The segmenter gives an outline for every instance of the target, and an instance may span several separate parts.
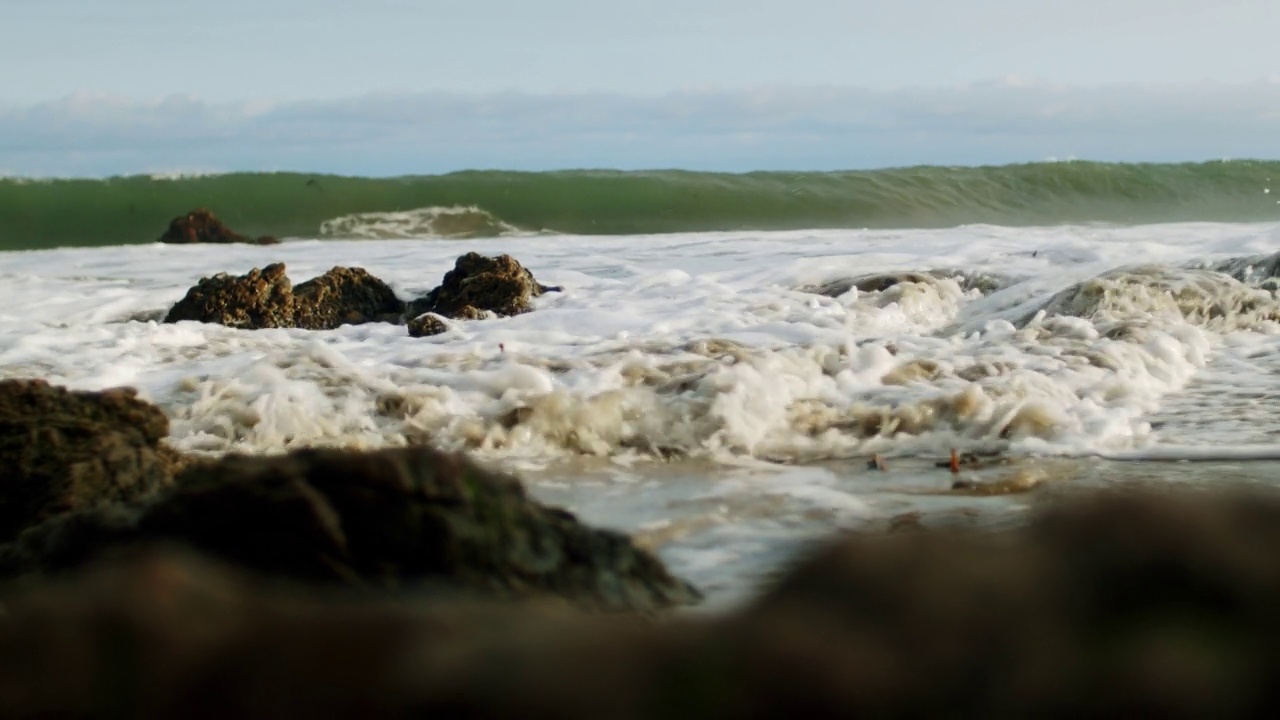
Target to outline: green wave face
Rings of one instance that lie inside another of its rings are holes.
[[[473,171],[435,176],[364,178],[288,173],[249,173],[168,179],[139,176],[107,179],[0,180],[0,250],[155,242],[172,218],[198,207],[208,207],[239,233],[285,237],[405,237],[401,230],[369,230],[369,222],[409,227],[413,236],[461,237],[517,231],[548,231],[581,234],[630,234],[721,230],[892,227],[943,227],[976,223],[1019,225],[1092,222],[1259,221],[1280,219],[1280,161],[1232,161],[1188,164],[1116,164],[1073,162],[973,168],[929,167],[825,173],[770,172],[730,174],[671,171],[567,171],[536,173]],[[385,215],[417,211],[417,219]]]

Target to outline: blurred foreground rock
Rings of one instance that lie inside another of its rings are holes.
[[[144,545],[179,544],[269,576],[308,583],[388,590],[430,581],[497,597],[553,595],[592,610],[652,612],[699,599],[696,590],[670,575],[658,559],[633,545],[626,535],[584,526],[570,513],[533,502],[516,479],[482,469],[462,457],[419,447],[375,451],[303,450],[276,457],[229,456],[218,461],[193,465],[178,477],[173,487],[142,504],[54,517],[31,528],[7,548],[0,548],[0,575],[45,574],[75,568],[101,554]]]
[[[751,607],[727,617],[673,620],[651,626],[632,620],[576,615],[565,609],[402,599],[392,602],[279,589],[187,556],[148,554],[3,596],[0,618],[0,716],[264,717],[387,717],[420,716],[600,718],[607,717],[1057,716],[1218,717],[1271,715],[1280,705],[1280,502],[1275,495],[1107,495],[1065,501],[1040,513],[1023,529],[999,532],[933,531],[838,539],[802,561]]]
[[[168,433],[168,420],[157,407],[137,399],[132,389],[118,389],[101,392],[72,392],[40,380],[0,380],[0,544],[14,538],[23,528],[62,513],[92,508],[104,503],[134,500],[170,484],[177,454],[160,443]]]
[[[165,233],[159,238],[159,242],[174,244],[193,244],[214,243],[218,244],[243,243],[266,245],[277,244],[279,240],[271,236],[262,236],[255,239],[242,235],[231,230],[208,209],[200,208],[173,219]]]
[[[300,583],[382,591],[429,584],[491,597],[556,596],[587,610],[652,612],[700,599],[696,590],[670,574],[656,557],[636,547],[624,534],[584,526],[571,513],[534,502],[515,478],[479,467],[467,458],[422,447],[370,451],[304,450],[273,457],[228,456],[217,460],[184,456],[162,444],[169,425],[162,412],[125,389],[94,393],[68,391],[37,380],[0,382],[0,507],[0,578],[39,577],[73,570],[101,556],[157,545],[187,547],[266,576]]]

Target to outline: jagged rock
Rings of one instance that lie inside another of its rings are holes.
[[[413,337],[423,337],[432,336],[444,333],[449,329],[447,323],[438,315],[430,313],[425,313],[409,321],[407,325],[409,335]]]
[[[536,281],[531,272],[506,253],[492,259],[473,252],[457,258],[454,269],[445,274],[441,285],[435,288],[425,296],[409,303],[409,315],[415,317],[430,312],[449,318],[479,317],[482,310],[501,316],[517,315],[532,310],[531,300],[545,292],[560,291],[559,287],[543,286]]]
[[[297,327],[316,330],[333,329],[345,324],[360,324],[370,322],[398,322],[406,304],[398,299],[386,283],[361,268],[334,267],[323,275],[298,285],[292,290],[295,301],[295,322]]]
[[[0,486],[0,542],[8,542],[23,529],[58,514],[95,507],[103,503],[132,500],[167,486],[171,481],[177,454],[160,443],[168,432],[168,420],[159,409],[136,398],[133,389],[119,389],[100,392],[72,392],[40,380],[0,380]]]
[[[119,513],[54,519],[25,533],[0,561],[3,573],[20,574],[73,566],[108,548],[159,542],[178,543],[269,575],[325,584],[386,588],[432,579],[503,596],[546,594],[561,596],[581,606],[606,610],[655,610],[696,600],[696,590],[670,575],[658,559],[632,545],[625,535],[586,527],[565,511],[549,508],[528,499],[518,481],[508,476],[483,470],[464,458],[417,446],[366,453],[340,450],[304,450],[277,457],[230,457],[193,467],[179,477],[174,487],[139,509],[135,519]]]
[[[284,263],[274,263],[262,269],[255,268],[245,275],[236,277],[222,272],[210,278],[203,278],[167,314],[164,321],[169,323],[190,320],[206,323],[214,323],[236,328],[251,329],[293,327],[295,323],[295,305],[291,282],[286,275]]]
[[[238,277],[220,273],[210,278],[203,278],[166,315],[164,322],[191,320],[245,329],[293,327],[316,330],[333,329],[342,325],[372,322],[399,322],[404,306],[387,284],[361,268],[335,267],[323,275],[294,287],[287,276],[284,263],[275,263]]]
[[[208,209],[200,208],[173,219],[165,233],[160,237],[159,242],[175,244],[216,243],[245,243],[266,245],[279,243],[278,239],[272,236],[264,236],[254,239],[232,231]]]
[[[1163,488],[1156,494],[1108,494],[1071,501],[1038,513],[1026,526],[1007,531],[947,531],[912,526],[910,532],[838,538],[801,561],[750,607],[726,617],[701,617],[654,624],[568,613],[564,608],[340,597],[276,587],[187,555],[145,554],[58,582],[0,595],[0,717],[395,717],[418,716],[603,718],[624,717],[1268,717],[1280,710],[1280,650],[1275,642],[1280,623],[1280,501],[1272,494],[1171,493]]]

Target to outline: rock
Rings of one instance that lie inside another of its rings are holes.
[[[89,509],[104,503],[135,500],[170,484],[177,454],[160,443],[168,432],[168,420],[159,409],[136,398],[133,389],[120,389],[101,392],[74,392],[37,380],[0,380],[0,485],[0,544],[14,538],[21,530],[60,513]]]
[[[568,613],[565,609],[422,599],[411,603],[344,597],[267,585],[226,567],[172,552],[141,554],[73,577],[0,596],[0,717],[407,717],[902,717],[1267,717],[1280,708],[1280,650],[1274,641],[1280,621],[1280,500],[1272,494],[1180,493],[1163,489],[1157,494],[1106,494],[1063,502],[1040,512],[1025,526],[1003,532],[936,530],[907,521],[908,532],[838,537],[799,562],[751,606],[727,616],[677,619],[657,624]]]
[[[439,581],[500,596],[555,595],[591,609],[652,611],[697,600],[697,591],[670,575],[658,559],[634,546],[625,535],[586,527],[570,514],[529,500],[516,479],[484,470],[461,457],[418,446],[364,453],[338,450],[304,450],[277,457],[230,457],[194,467],[180,476],[174,487],[140,508],[136,521],[116,515],[54,519],[25,533],[9,551],[5,573],[28,573],[74,566],[105,549],[159,542],[181,544],[268,575],[314,583],[388,589],[423,581]]]
[[[501,255],[495,258],[486,257],[473,252],[457,258],[454,269],[445,274],[442,284],[423,297],[410,303],[409,314],[415,317],[430,312],[449,318],[479,317],[482,311],[490,311],[499,316],[511,316],[531,311],[531,299],[549,291],[560,291],[558,287],[543,286],[536,281],[531,272],[509,255]]]
[[[1225,273],[1209,270],[1171,268],[1157,265],[1120,268],[1072,285],[1054,295],[1037,310],[1027,314],[1016,324],[1025,326],[1036,320],[1042,311],[1049,318],[1056,316],[1080,317],[1092,321],[1107,335],[1118,339],[1133,331],[1131,323],[1145,321],[1153,317],[1180,317],[1187,322],[1222,332],[1254,328],[1263,323],[1280,322],[1280,302],[1270,291],[1248,285]]]
[[[1280,252],[1269,255],[1258,255],[1234,258],[1216,263],[1209,267],[1215,271],[1227,274],[1243,283],[1256,286],[1261,285],[1267,281],[1280,277]]]
[[[203,278],[166,315],[164,322],[188,320],[220,324],[241,329],[296,328],[318,330],[333,329],[345,324],[400,321],[404,306],[387,284],[361,268],[335,267],[321,276],[294,287],[287,276],[284,263],[276,263],[238,277],[220,273],[210,278]]]
[[[407,325],[409,335],[413,337],[424,337],[437,335],[446,332],[449,328],[446,322],[438,315],[431,313],[425,313],[409,321]]]
[[[361,268],[334,267],[323,275],[298,285],[292,290],[295,301],[295,322],[297,327],[316,330],[333,329],[345,324],[359,324],[371,322],[398,322],[406,304],[398,299],[387,284]]]
[[[984,295],[992,293],[1008,285],[1012,281],[1003,275],[942,269],[923,272],[900,272],[880,273],[833,280],[822,284],[803,286],[797,289],[802,292],[837,298],[856,288],[860,292],[882,292],[902,283],[912,283],[926,285],[937,285],[940,280],[954,280],[961,289],[966,292],[976,289]]]
[[[275,244],[280,241],[271,236],[262,236],[256,240],[232,231],[208,209],[200,208],[173,219],[165,233],[160,237],[159,242],[175,244],[216,243],[232,243]]]
[[[478,660],[501,674],[502,657],[484,658],[486,650],[524,655],[512,638],[541,644],[563,630],[577,635],[590,628],[613,629],[618,623],[572,616],[560,608],[526,608],[520,611],[485,604],[453,602],[410,603],[366,598],[362,601],[264,584],[231,568],[194,556],[170,551],[145,553],[95,567],[81,575],[3,598],[6,610],[0,612],[0,717],[263,718],[300,717],[327,718],[459,717],[460,707],[449,707],[451,695],[465,697],[474,681],[455,675],[453,668],[475,669]],[[566,676],[557,685],[575,682]]]
[[[164,321],[169,323],[187,320],[220,324],[233,328],[252,329],[293,327],[295,323],[295,305],[291,282],[286,275],[284,263],[274,263],[262,269],[255,268],[243,276],[234,277],[222,272],[210,278],[203,278],[167,314]]]

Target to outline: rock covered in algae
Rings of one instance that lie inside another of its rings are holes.
[[[359,324],[371,322],[398,322],[405,306],[386,283],[361,268],[334,267],[323,275],[295,286],[287,278],[285,264],[275,263],[261,269],[255,268],[241,277],[223,273],[202,279],[166,314],[165,322],[191,320],[244,329],[297,328],[316,330],[334,329],[344,324]]]
[[[491,258],[472,252],[458,258],[453,269],[446,273],[441,284],[426,295],[410,303],[409,316],[416,317],[429,312],[448,318],[468,319],[480,316],[478,311],[488,311],[500,316],[512,316],[530,311],[532,298],[561,288],[545,286],[537,282],[530,271],[509,255],[504,254]]]
[[[333,329],[345,324],[361,324],[371,322],[399,322],[405,306],[386,283],[362,268],[334,267],[323,275],[297,285],[293,290],[295,305],[295,322],[297,327],[316,330]]]
[[[255,268],[240,277],[222,273],[201,279],[166,315],[164,322],[170,323],[188,320],[245,329],[282,328],[294,326],[295,311],[292,284],[286,274],[284,263],[275,263],[261,269]]]

